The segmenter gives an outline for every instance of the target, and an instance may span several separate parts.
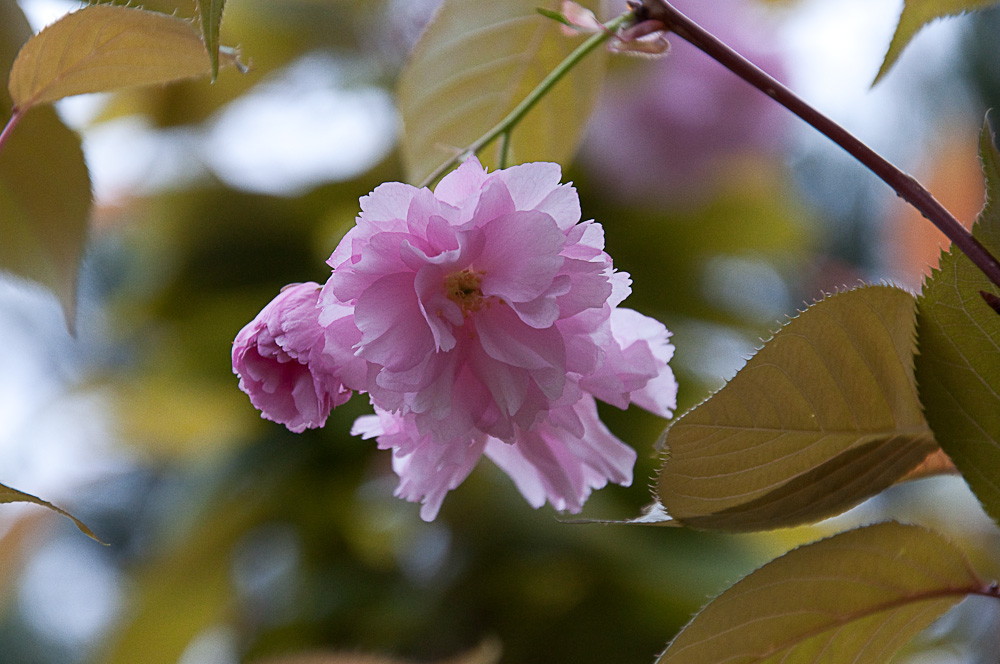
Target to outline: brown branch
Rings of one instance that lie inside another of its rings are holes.
[[[996,285],[1000,287],[1000,263],[959,221],[918,182],[882,157],[846,130],[808,104],[790,90],[663,0],[630,0],[637,21],[652,20],[661,22],[667,30],[684,39],[792,112],[835,143],[864,165],[893,189],[897,195],[914,207],[940,230]]]

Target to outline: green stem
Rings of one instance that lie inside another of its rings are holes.
[[[510,159],[511,135],[511,131],[509,130],[501,134],[501,143],[499,152],[498,167],[499,169],[503,169],[507,167]]]
[[[634,17],[630,11],[605,24],[605,30],[594,34],[581,44],[571,53],[551,72],[504,118],[492,128],[460,152],[436,168],[420,183],[420,187],[428,186],[433,183],[451,168],[468,157],[475,154],[501,136],[510,133],[536,104],[576,65],[587,55],[613,36],[615,32]]]

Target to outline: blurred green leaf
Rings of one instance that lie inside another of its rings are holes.
[[[873,84],[877,83],[888,73],[912,38],[927,24],[936,19],[983,8],[996,4],[999,0],[905,0],[901,16],[887,53]]]
[[[23,111],[33,106],[77,94],[106,91],[129,86],[158,84],[212,73],[213,69],[200,36],[191,23],[181,18],[135,8],[109,5],[91,5],[63,17],[30,39],[21,50],[10,72],[9,91],[15,105]],[[235,56],[229,55],[224,61],[235,64]]]
[[[579,44],[581,39],[563,36],[559,24],[536,13],[539,0],[445,0],[414,50],[400,80],[398,91],[399,105],[405,126],[401,147],[408,181],[420,182],[438,166],[497,124]],[[603,51],[589,55],[536,106],[512,133],[511,154],[513,163],[532,161],[552,161],[564,163],[572,157],[592,108],[604,71],[605,58]],[[496,167],[495,151],[488,146],[480,157],[485,166]],[[600,3],[593,0],[581,3],[595,10]]]
[[[252,664],[406,664],[411,661],[378,655],[351,653],[323,652],[310,652],[282,656],[253,661]],[[500,644],[492,640],[488,640],[470,651],[445,660],[439,660],[437,664],[497,664],[500,660],[501,649]]]
[[[21,119],[0,152],[0,245],[0,269],[38,282],[53,290],[61,302],[68,325],[72,330],[75,320],[77,272],[86,241],[91,198],[90,179],[84,160],[80,138],[64,125],[52,109],[41,109]],[[0,67],[10,68],[20,45],[32,35],[29,25],[15,3],[3,3],[0,18]],[[11,103],[0,95],[0,111],[6,118],[12,110]]]
[[[92,539],[100,543],[104,544],[89,527],[72,515],[64,510],[48,502],[37,497],[20,491],[4,485],[0,483],[0,503],[23,502],[31,503],[45,507],[58,513],[70,519],[76,525],[79,530]]]
[[[211,60],[213,82],[217,77],[219,68],[220,29],[225,0],[198,0],[198,7],[201,18],[203,39]]]
[[[958,250],[942,254],[939,265],[926,283],[918,302],[916,376],[927,419],[941,446],[952,459],[992,518],[1000,522],[1000,358],[1000,316],[982,299],[981,291],[998,295],[1000,291]],[[981,135],[980,151],[987,187],[987,204],[973,228],[973,235],[996,256],[1000,250],[1000,208],[996,202],[1000,192],[1000,158],[991,126],[985,126]]]
[[[985,584],[971,568],[962,551],[941,536],[917,526],[885,523],[854,530],[793,550],[747,576],[709,603],[679,634],[659,660],[658,664],[779,663],[845,662],[883,664],[910,639],[970,593],[983,592]]]
[[[663,435],[668,454],[658,479],[659,496],[668,513],[685,525],[712,530],[743,531],[791,526],[814,521],[840,513],[898,481],[936,449],[933,436],[923,417],[913,381],[914,297],[901,289],[874,285],[835,295],[809,308],[779,331],[724,388],[676,421]]]
[[[155,363],[133,378],[120,380],[113,394],[122,428],[128,435],[129,444],[137,446],[150,458],[167,460],[182,457],[209,457],[246,440],[259,424],[247,410],[242,393],[234,394],[231,383],[206,379],[189,366],[191,362],[181,349],[155,357]],[[175,366],[168,366],[171,359],[176,360]]]

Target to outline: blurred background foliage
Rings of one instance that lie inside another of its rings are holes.
[[[80,287],[78,336],[67,335],[55,299],[25,283],[0,280],[0,481],[52,500],[83,518],[111,547],[101,547],[37,507],[0,510],[0,660],[12,664],[222,664],[263,661],[301,651],[365,652],[430,662],[500,649],[503,662],[649,662],[705,600],[772,555],[840,527],[836,525],[733,538],[675,529],[563,524],[551,509],[531,510],[504,475],[484,462],[446,501],[436,522],[420,522],[417,506],[396,500],[389,455],[347,433],[365,405],[360,398],[335,411],[324,429],[296,435],[260,418],[231,375],[231,339],[286,283],[327,279],[325,260],[358,211],[357,199],[382,182],[402,178],[392,89],[406,56],[437,3],[431,0],[229,0],[222,28],[223,44],[241,44],[252,73],[223,72],[215,86],[198,81],[63,102],[59,112],[82,134],[97,201]],[[889,279],[915,289],[942,240],[857,166],[699,53],[675,38],[671,58],[655,61],[616,59],[578,159],[563,168],[581,194],[584,216],[604,223],[609,253],[634,280],[630,306],[662,320],[674,333],[681,412],[715,390],[786,317],[826,292],[865,280]],[[809,69],[794,30],[817,30],[833,8],[861,33],[897,6],[829,0],[685,2],[676,5],[823,107],[848,79],[856,94],[830,112],[923,179],[964,220],[971,220],[983,200],[974,147],[984,109],[1000,101],[1000,68],[994,41],[1000,13],[986,12],[917,40],[890,78],[872,93],[863,92],[880,64],[840,35],[844,65],[837,80]],[[985,574],[997,573],[996,536],[958,480],[938,478],[899,487],[842,519],[861,521],[903,515],[962,539]],[[640,451],[632,488],[610,487],[593,495],[583,516],[618,520],[639,515],[659,462],[652,446],[666,423],[643,412],[602,409],[610,428]],[[992,638],[966,615],[959,637],[930,634],[923,646],[954,655],[966,643]],[[72,4],[25,0],[20,4],[39,26]],[[194,17],[192,0],[148,0],[146,8]],[[892,18],[865,48],[877,53],[888,44]]]

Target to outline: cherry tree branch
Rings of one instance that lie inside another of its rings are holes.
[[[846,151],[870,170],[937,227],[996,285],[1000,287],[1000,263],[959,221],[916,180],[882,157],[842,127],[808,104],[790,90],[684,15],[664,0],[629,0],[638,22],[652,20],[661,22],[667,30],[687,41],[792,112]]]

